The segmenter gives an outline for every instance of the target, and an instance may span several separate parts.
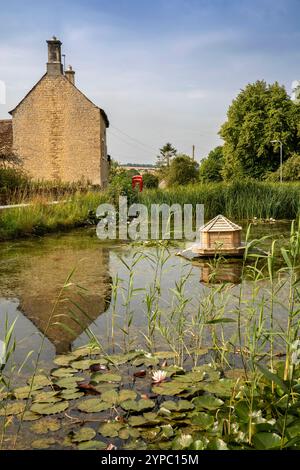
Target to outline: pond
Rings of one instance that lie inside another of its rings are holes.
[[[49,368],[54,355],[65,353],[72,349],[88,342],[92,333],[97,337],[104,348],[111,350],[112,318],[114,323],[114,344],[121,349],[126,341],[132,347],[146,348],[148,342],[145,338],[149,325],[145,295],[150,292],[157,267],[161,262],[160,296],[159,305],[166,316],[171,315],[174,302],[175,285],[183,276],[188,276],[184,286],[184,294],[188,299],[187,312],[195,311],[201,300],[206,298],[212,288],[209,282],[212,267],[206,262],[195,262],[191,263],[176,255],[179,249],[186,247],[185,242],[162,249],[145,245],[137,246],[123,242],[102,242],[96,237],[95,230],[91,228],[77,230],[67,233],[5,243],[0,244],[1,259],[0,264],[0,307],[2,328],[7,317],[10,325],[17,318],[14,330],[17,345],[14,357],[15,364],[22,364],[28,353],[32,353],[25,365],[25,371],[30,369],[40,351],[40,366]],[[213,284],[225,282],[230,284],[230,297],[228,309],[238,291],[242,267],[242,261],[233,261],[224,263],[215,275]],[[252,227],[251,238],[259,238],[266,235],[271,237],[264,242],[265,246],[270,246],[272,239],[281,239],[282,244],[289,234],[290,222],[258,224]],[[244,292],[251,294],[251,280],[244,280]],[[126,321],[130,323],[130,333],[126,339],[122,330],[126,329]],[[276,314],[280,322],[282,309],[278,307]],[[232,332],[236,326],[228,323],[227,330]],[[126,297],[129,289],[133,290],[130,300]],[[116,275],[119,279],[113,289],[111,283],[116,281]],[[42,350],[40,350],[42,338],[45,333]],[[127,268],[136,262],[132,271]],[[209,341],[207,332],[204,340]],[[62,289],[65,283],[69,285]]]

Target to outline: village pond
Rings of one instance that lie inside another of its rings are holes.
[[[287,342],[294,341],[297,328],[292,322],[291,308],[297,312],[298,299],[296,294],[291,301],[291,285],[296,285],[290,268],[286,269],[282,248],[289,245],[291,222],[253,224],[249,240],[260,239],[259,247],[270,252],[271,256],[253,257],[245,261],[225,259],[189,261],[176,254],[188,244],[167,242],[151,243],[104,242],[97,239],[94,229],[81,229],[67,233],[1,244],[0,285],[1,332],[13,325],[12,335],[16,345],[8,345],[12,352],[4,369],[9,391],[7,396],[2,386],[1,400],[9,400],[0,413],[11,425],[2,440],[3,448],[55,448],[104,449],[111,445],[120,448],[228,448],[276,448],[294,444],[292,431],[288,436],[279,418],[277,423],[270,414],[245,420],[245,387],[243,383],[271,362],[271,369],[288,378],[291,370],[286,358]],[[230,402],[237,399],[237,413],[233,419],[243,423],[236,424],[223,435],[224,427],[232,414]],[[249,381],[251,399],[250,410],[261,406],[254,400],[261,382]],[[278,398],[286,385],[273,374],[272,391],[279,384]],[[102,441],[95,439],[97,429],[97,422]],[[216,413],[224,418],[216,423]],[[265,428],[272,432],[265,437]],[[263,422],[265,427],[254,429]]]

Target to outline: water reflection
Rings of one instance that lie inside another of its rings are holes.
[[[210,285],[225,283],[239,284],[241,282],[242,274],[242,260],[233,260],[229,261],[225,260],[218,265],[214,265],[206,261],[197,261],[193,262],[193,265],[199,267],[200,273],[200,282],[209,286]]]
[[[0,265],[0,274],[1,278],[0,297],[11,298],[17,298],[19,302],[18,311],[30,320],[40,332],[44,334],[54,346],[57,354],[69,351],[72,343],[82,332],[108,308],[110,302],[111,288],[111,279],[109,273],[109,249],[102,246],[92,247],[85,244],[79,247],[67,243],[61,244],[57,241],[56,249],[52,246],[45,246],[39,250],[28,250],[28,254],[13,253],[4,265]],[[66,288],[61,290],[66,280],[74,268],[75,268]]]

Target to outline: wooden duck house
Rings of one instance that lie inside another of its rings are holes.
[[[241,239],[241,234],[242,228],[222,215],[218,215],[199,229],[200,233],[200,244],[193,245],[192,252],[202,256],[209,256],[219,254],[230,256],[239,256],[243,254],[245,248],[242,244]]]

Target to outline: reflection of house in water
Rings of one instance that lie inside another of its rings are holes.
[[[14,289],[14,296],[18,297],[20,301],[19,309],[49,340],[55,346],[57,354],[65,352],[71,349],[71,344],[83,331],[107,309],[110,301],[111,288],[110,284],[111,280],[108,270],[109,256],[109,250],[102,247],[90,249],[86,247],[79,250],[73,250],[71,246],[66,245],[58,250],[52,249],[26,257],[26,263],[22,264],[18,277],[17,285]],[[74,268],[77,268],[69,281],[70,285],[63,290],[61,297],[55,308],[55,312],[50,325],[47,327],[52,312],[62,287],[65,283],[68,276]],[[76,320],[72,319],[72,315],[76,315]],[[64,323],[65,327],[57,323]]]
[[[242,263],[238,261],[233,262],[220,263],[217,267],[215,267],[208,263],[204,262],[198,262],[194,264],[200,267],[200,282],[213,285],[214,284],[229,283],[236,284],[240,283],[242,274]]]

